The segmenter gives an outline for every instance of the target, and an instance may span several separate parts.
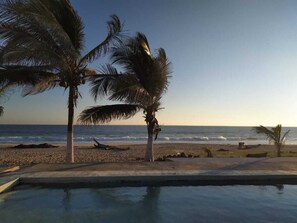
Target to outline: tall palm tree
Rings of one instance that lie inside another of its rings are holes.
[[[122,72],[118,72],[116,68],[111,65],[107,65],[103,67],[101,73],[104,75],[97,77],[92,77],[92,85],[91,92],[96,100],[98,95],[105,93],[109,95],[110,100],[121,102],[122,104],[118,104],[92,107],[84,110],[79,117],[79,122],[87,124],[105,123],[115,119],[128,119],[140,110],[143,110],[148,135],[147,146],[145,157],[145,161],[154,161],[153,152],[153,139],[157,137],[159,131],[161,130],[156,117],[156,112],[161,109],[161,98],[166,91],[169,84],[170,64],[167,59],[166,54],[163,48],[158,49],[156,57],[152,55],[146,36],[144,34],[138,33],[136,37],[128,39],[125,43],[118,46],[113,49],[111,59],[113,63],[121,67]]]
[[[85,83],[85,76],[93,72],[87,66],[90,62],[107,53],[111,44],[119,39],[121,31],[121,23],[117,16],[113,15],[108,22],[108,33],[106,38],[89,52],[83,55],[84,45],[84,26],[82,20],[71,4],[69,0],[5,0],[0,7],[0,40],[3,44],[2,49],[1,64],[6,67],[21,79],[28,74],[35,76],[41,77],[35,84],[26,84],[24,88],[24,95],[36,94],[58,86],[62,87],[68,91],[68,117],[66,162],[74,162],[73,133],[74,108],[76,107],[77,101],[80,94],[78,86]],[[10,72],[6,73],[2,74],[8,76]]]
[[[275,127],[273,127],[270,129],[267,128],[261,125],[253,128],[256,133],[266,135],[267,139],[276,146],[276,149],[277,157],[280,157],[281,155],[281,150],[283,146],[285,143],[286,138],[290,131],[291,130],[286,131],[282,136],[282,127],[280,124]]]

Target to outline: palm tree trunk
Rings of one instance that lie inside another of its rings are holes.
[[[281,157],[281,146],[277,145],[277,157]]]
[[[154,128],[154,124],[151,122],[150,121],[147,125],[148,136],[146,152],[145,157],[145,161],[153,162],[154,161],[153,150],[153,144]]]
[[[68,118],[67,135],[67,139],[66,158],[66,162],[70,163],[74,163],[74,152],[73,137],[74,133],[73,129],[74,111],[74,88],[73,86],[69,86],[69,90],[68,105]]]
[[[148,134],[147,146],[146,151],[145,157],[145,161],[153,162],[154,161],[153,150],[153,134]]]

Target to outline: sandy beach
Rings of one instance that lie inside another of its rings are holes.
[[[165,156],[171,155],[175,155],[179,153],[185,153],[186,156],[207,157],[207,153],[205,152],[205,148],[209,149],[214,157],[232,157],[236,158],[241,157],[246,157],[247,154],[254,154],[266,152],[268,157],[275,157],[275,149],[273,145],[254,145],[247,148],[249,149],[239,150],[237,145],[204,144],[175,143],[177,144],[155,144],[155,159]],[[16,145],[0,145],[0,166],[12,166],[14,165],[27,166],[39,163],[65,163],[65,145],[58,145],[58,148],[51,148],[17,149],[12,147]],[[76,162],[81,163],[108,162],[120,162],[129,161],[142,162],[144,155],[146,144],[134,144],[116,145],[119,147],[124,148],[129,147],[129,150],[121,151],[106,150],[95,148],[90,144],[86,145],[75,145],[75,154]],[[297,157],[297,145],[286,145],[283,150],[282,155],[284,157]]]

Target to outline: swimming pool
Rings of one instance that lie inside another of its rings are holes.
[[[162,187],[129,187],[107,188],[53,188],[35,187],[17,188],[13,191],[0,195],[0,223],[37,222],[84,222],[88,223],[95,222],[148,222],[152,223],[159,222],[226,222],[230,223],[237,222],[287,222],[296,222],[297,216],[297,185],[257,186],[245,185],[243,186],[196,186]]]

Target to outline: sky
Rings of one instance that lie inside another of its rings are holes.
[[[164,48],[172,65],[172,71],[169,88],[162,100],[164,109],[157,113],[160,125],[201,125],[246,126],[264,125],[273,126],[279,124],[286,126],[297,126],[297,1],[293,0],[147,0],[87,0],[72,0],[72,4],[81,17],[85,25],[85,53],[105,38],[107,31],[106,22],[111,14],[115,14],[125,23],[124,28],[129,35],[134,36],[136,32],[142,32],[147,36],[151,49]],[[61,87],[37,95],[22,97],[19,89],[0,101],[5,108],[5,114],[0,119],[0,124],[67,124],[67,94]],[[76,112],[76,117],[85,107],[112,103],[104,99],[94,102],[89,93],[89,86],[85,85],[80,88],[83,98],[79,100]],[[110,124],[131,125],[140,125],[145,124],[141,112],[129,120],[113,120]],[[103,64],[108,62],[108,58],[100,58],[89,66],[97,69]]]

